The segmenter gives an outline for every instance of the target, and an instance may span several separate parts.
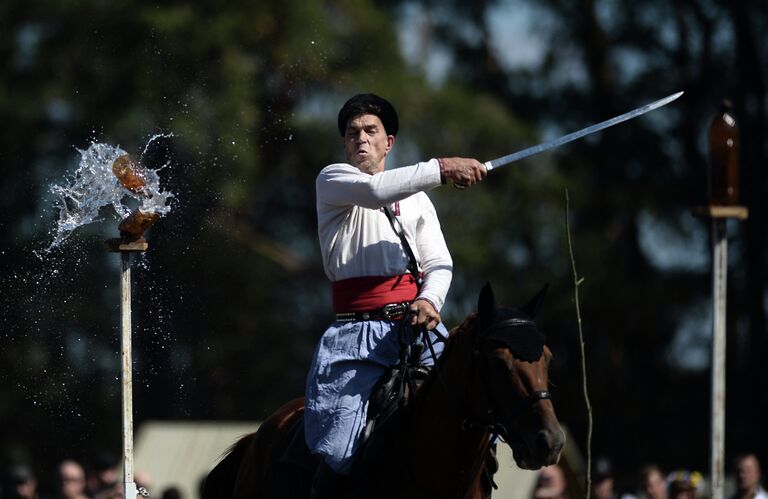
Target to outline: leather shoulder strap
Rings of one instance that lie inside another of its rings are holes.
[[[394,216],[388,206],[384,206],[383,210],[395,233],[399,237],[402,246],[409,260],[408,269],[414,278],[419,288],[421,288],[422,280],[418,270],[418,265],[414,254],[402,229],[402,224],[396,224]]]

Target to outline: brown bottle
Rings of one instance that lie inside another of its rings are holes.
[[[112,166],[112,170],[115,175],[123,186],[130,191],[136,194],[140,193],[146,184],[145,168],[129,154],[124,154],[115,159]]]
[[[737,205],[739,196],[739,157],[738,128],[732,113],[732,105],[730,101],[724,100],[719,111],[715,116],[710,124],[708,136],[710,159],[710,205]]]
[[[157,221],[160,217],[159,213],[149,212],[143,212],[137,209],[129,215],[129,216],[122,220],[118,227],[118,229],[123,237],[129,239],[139,239],[148,228]]]

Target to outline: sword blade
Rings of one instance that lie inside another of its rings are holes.
[[[634,118],[665,105],[675,100],[684,93],[681,91],[635,109],[623,114],[544,143],[539,144],[505,156],[500,157],[484,163],[485,166],[488,171],[508,164],[538,153],[560,146],[564,144],[620,123]]]

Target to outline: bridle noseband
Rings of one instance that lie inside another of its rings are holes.
[[[488,418],[488,422],[481,422],[480,425],[486,427],[489,433],[498,435],[505,441],[509,442],[516,439],[510,434],[509,428],[505,425],[517,419],[523,412],[528,407],[542,400],[551,400],[551,392],[547,390],[539,390],[531,392],[523,401],[523,404],[513,413],[504,417],[499,417],[498,413],[503,413],[503,411],[498,411],[493,405],[492,399],[488,398],[491,406],[487,414]],[[477,427],[477,424],[467,420],[468,428]]]
[[[532,403],[537,401],[540,400],[551,399],[551,392],[547,390],[537,390],[539,391],[534,391],[529,395],[528,399],[532,401]]]
[[[482,375],[488,400],[489,409],[483,418],[474,421],[468,417],[462,422],[462,428],[466,430],[473,428],[485,428],[489,433],[500,436],[503,440],[509,442],[514,439],[507,426],[518,419],[530,406],[543,400],[551,400],[552,396],[550,390],[537,390],[531,391],[511,413],[498,408],[493,399],[487,372]],[[475,363],[479,362],[485,364],[481,359],[479,349],[476,349],[474,353],[475,357]]]

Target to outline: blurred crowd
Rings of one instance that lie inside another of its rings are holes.
[[[120,463],[112,454],[100,453],[83,462],[73,459],[64,459],[47,475],[37,475],[29,466],[17,464],[5,467],[0,478],[0,499],[123,499],[122,472],[118,470]],[[159,492],[153,490],[152,497],[164,499],[184,499],[178,488],[170,487]],[[137,471],[133,476],[138,489],[151,490],[151,478],[149,474]]]
[[[99,454],[85,463],[72,459],[62,460],[53,472],[52,484],[47,491],[38,488],[38,478],[29,467],[21,465],[10,466],[3,469],[0,484],[0,499],[117,499],[123,497],[123,485],[118,460],[106,454]],[[624,493],[618,490],[610,461],[602,458],[597,460],[591,475],[591,490],[590,495],[592,499],[707,499],[709,491],[703,475],[699,472],[691,470],[676,470],[665,472],[659,466],[651,464],[639,471],[635,489]],[[761,464],[754,453],[745,453],[737,456],[733,461],[733,477],[735,493],[729,497],[733,499],[768,499],[768,494],[762,485]],[[557,464],[540,469],[532,499],[579,499],[582,494],[565,467]],[[185,499],[178,488],[170,487],[160,491],[152,491],[152,498],[171,499]],[[147,473],[136,472],[135,477],[136,487],[151,490],[151,478]],[[498,491],[494,496],[503,497]]]
[[[590,498],[598,499],[706,499],[710,492],[701,472],[690,470],[676,470],[665,472],[658,465],[650,464],[644,467],[639,471],[636,484],[631,491],[623,492],[618,489],[614,473],[610,461],[601,457],[596,462],[591,474],[591,485]],[[735,492],[728,497],[732,499],[768,499],[768,495],[762,485],[761,466],[755,453],[744,453],[737,455],[733,461],[733,477]],[[575,477],[570,477],[563,466],[556,464],[541,469],[532,495],[533,499],[579,499],[582,494],[579,487],[574,486]]]

